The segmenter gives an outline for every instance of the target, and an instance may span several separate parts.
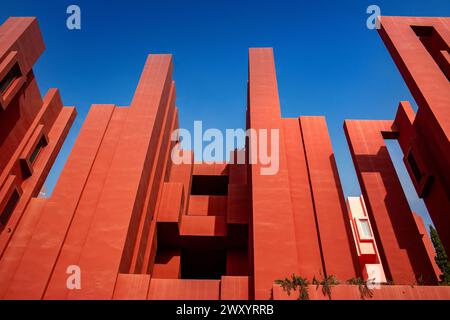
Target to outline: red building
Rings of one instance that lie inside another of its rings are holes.
[[[169,138],[179,125],[171,55],[149,55],[130,106],[93,105],[50,198],[37,198],[49,170],[75,116],[75,108],[63,107],[57,90],[51,89],[42,100],[33,75],[32,67],[45,47],[35,19],[31,18],[10,18],[0,28],[0,299],[290,299],[273,281],[295,274],[311,279],[333,275],[342,281],[363,276],[363,269],[355,242],[327,128],[324,117],[282,118],[272,48],[249,49],[247,129],[279,129],[279,171],[274,175],[261,175],[262,164],[205,163],[173,164],[170,155],[179,142]],[[435,268],[423,228],[418,228],[384,143],[384,139],[398,139],[406,156],[405,163],[446,247],[450,252],[449,231],[450,150],[448,137],[450,122],[449,57],[450,19],[383,17],[380,33],[419,105],[416,116],[407,102],[402,102],[395,120],[345,121],[345,129],[373,232],[373,243],[387,280],[397,284],[376,289],[374,299],[450,299],[450,287],[438,287]],[[342,284],[333,288],[333,297],[339,299],[360,299],[359,288]],[[80,269],[80,288],[70,288],[67,283],[72,265]],[[324,299],[321,293],[310,290],[312,299]],[[410,287],[420,279],[430,286]],[[193,160],[193,153],[187,150],[183,153]]]

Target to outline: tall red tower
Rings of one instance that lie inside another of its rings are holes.
[[[450,26],[450,18],[428,18],[384,17],[380,34],[419,107],[416,115],[408,102],[401,102],[395,118],[394,126],[398,140],[405,156],[404,162],[418,194],[424,201],[447,252],[450,252],[450,148]]]
[[[44,45],[36,19],[30,18],[9,18],[0,28],[0,253],[2,268],[0,279],[2,290],[9,279],[7,273],[15,269],[15,263],[21,256],[12,257],[8,253],[13,248],[24,247],[24,240],[22,230],[31,231],[37,218],[35,212],[38,208],[42,207],[46,200],[37,198],[49,171],[76,116],[76,110],[72,107],[63,107],[59,93],[57,89],[50,89],[42,99],[32,68],[44,49]],[[29,268],[34,268],[37,262],[33,262]]]
[[[427,252],[417,231],[417,226],[384,143],[384,139],[397,139],[404,153],[404,162],[419,196],[424,199],[425,203],[447,251],[450,250],[449,236],[450,228],[450,192],[449,175],[450,159],[449,151],[450,117],[449,49],[450,39],[450,18],[428,18],[382,17],[380,34],[418,105],[417,116],[408,101],[401,101],[395,120],[353,120],[345,122],[345,130],[360,184],[374,228],[375,235],[380,248],[380,252],[387,277],[395,282],[406,283],[420,276],[428,283],[436,282],[436,278],[431,271],[433,266],[426,257]]]

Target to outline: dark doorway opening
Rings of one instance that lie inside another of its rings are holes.
[[[207,195],[228,196],[228,189],[229,177],[220,175],[193,175],[192,180],[191,195]]]
[[[219,279],[226,274],[226,250],[208,250],[208,251],[196,249],[183,249],[181,252],[181,279]]]

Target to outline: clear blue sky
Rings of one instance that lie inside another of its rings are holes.
[[[77,120],[46,183],[51,191],[92,103],[114,103],[118,105],[129,105],[148,53],[173,53],[175,66],[174,77],[177,84],[177,104],[180,110],[180,126],[191,129],[195,120],[203,120],[203,126],[220,129],[245,127],[245,118],[248,47],[269,46],[274,47],[282,112],[284,117],[296,117],[300,115],[326,115],[345,195],[359,195],[359,188],[342,128],[344,119],[393,119],[399,100],[413,100],[409,92],[376,31],[366,28],[366,8],[373,3],[379,6],[383,15],[450,16],[450,4],[449,0],[371,1],[360,0],[336,1],[175,1],[48,1],[3,1],[0,13],[0,23],[10,16],[37,16],[46,45],[46,50],[35,67],[36,76],[43,94],[51,87],[59,87],[65,105],[77,106]],[[71,4],[80,5],[82,14],[82,30],[72,32],[66,28],[66,7]],[[407,178],[405,183],[412,208],[424,215],[423,205],[415,197]],[[398,148],[395,144],[389,143],[395,159],[400,160]]]

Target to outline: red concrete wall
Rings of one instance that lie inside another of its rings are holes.
[[[290,192],[295,224],[295,232],[298,263],[298,274],[311,279],[325,273],[323,269],[322,255],[321,251],[315,212],[312,194],[309,174],[300,124],[298,119],[283,119],[285,135],[285,141],[287,153],[287,159],[289,174],[289,180]]]
[[[149,287],[150,283],[150,275],[144,274],[119,274],[117,278],[116,286],[115,286],[113,298],[115,300],[146,300]]]
[[[35,18],[9,18],[0,28],[1,39],[0,44],[0,77],[2,81],[14,66],[18,66],[20,73],[0,96],[0,191],[0,204],[9,201],[10,194],[5,186],[8,181],[13,181],[9,188],[20,190],[20,196],[4,226],[0,232],[0,298],[28,297],[29,292],[35,290],[33,280],[33,271],[43,272],[34,266],[41,258],[30,252],[34,244],[33,231],[39,228],[39,224],[43,210],[48,204],[47,199],[36,199],[74,120],[77,111],[72,107],[64,107],[57,89],[50,89],[42,100],[32,69],[34,64],[42,53],[45,47]],[[51,230],[46,230],[44,237],[39,240],[40,245],[38,250],[45,250],[52,245],[52,237],[47,238],[45,235],[51,234]],[[30,157],[40,142],[46,140],[33,162]],[[32,260],[27,267],[22,264],[22,258]],[[26,286],[31,283],[31,287],[20,293],[20,285]],[[45,261],[39,266],[45,270]],[[0,214],[3,214],[3,207]]]
[[[396,285],[384,285],[379,288],[372,289],[373,297],[365,297],[364,300],[448,300],[450,296],[450,287],[440,286],[416,286],[406,285],[402,286]],[[331,300],[363,300],[360,292],[358,286],[344,285],[331,286]],[[273,289],[274,295],[274,300],[298,300],[298,294],[295,290],[289,295],[279,286],[275,285]],[[322,287],[310,286],[309,285],[308,290],[310,300],[329,300],[329,297],[323,294]]]
[[[275,175],[261,175],[261,163],[253,164],[250,169],[251,173],[252,225],[253,230],[254,290],[256,299],[269,299],[271,292],[271,284],[277,279],[298,271],[298,263],[295,233],[295,225],[291,203],[287,166],[286,151],[284,141],[283,123],[281,117],[273,53],[272,49],[258,49],[249,50],[249,88],[248,99],[249,127],[255,129],[275,129],[280,130],[279,159],[279,172]]]
[[[248,277],[235,277],[225,276],[221,278],[221,282],[220,299],[223,300],[249,300],[249,295],[248,293],[249,289],[249,281]]]
[[[247,128],[259,130],[279,129],[279,171],[272,175],[261,175],[262,164],[206,163],[172,164],[169,153],[179,142],[170,140],[170,135],[178,126],[175,85],[172,79],[173,66],[171,55],[149,55],[130,107],[111,105],[93,105],[87,117],[51,197],[46,199],[36,198],[75,116],[74,108],[64,107],[57,89],[51,89],[42,100],[31,68],[45,48],[35,18],[8,19],[0,29],[0,78],[5,76],[16,62],[22,73],[0,98],[0,207],[4,207],[15,189],[20,195],[18,203],[0,234],[0,299],[271,299],[289,299],[273,281],[295,274],[309,278],[333,275],[342,281],[361,276],[340,180],[326,123],[324,117],[281,118],[273,51],[269,48],[249,49]],[[424,233],[423,225],[416,224],[384,146],[382,133],[398,138],[404,151],[411,147],[430,176],[435,176],[447,162],[422,160],[428,147],[432,154],[441,152],[448,119],[439,99],[448,99],[441,87],[434,93],[422,79],[413,93],[418,97],[424,93],[417,115],[403,102],[395,121],[346,121],[345,128],[382,257],[395,283],[413,284],[417,274],[425,275],[428,283],[436,283],[436,271],[431,262],[430,244]],[[436,67],[428,76],[413,68],[410,49],[397,41],[399,35],[415,38],[401,25],[401,34],[396,33],[397,20],[388,18],[383,21],[382,36],[411,86],[417,77],[435,77]],[[407,299],[450,298],[448,290],[435,287],[392,287],[377,291],[373,299],[403,298]],[[193,175],[228,176],[227,195],[191,195]],[[437,226],[445,229],[447,219],[436,211],[448,189],[447,174],[432,183],[423,196]],[[448,31],[432,19],[420,23],[432,23],[447,42],[433,38],[412,52],[420,55],[440,53],[441,43],[448,43]],[[66,284],[70,264],[81,268],[81,290],[69,290]],[[357,287],[341,285],[333,288],[333,297],[337,299],[359,299]],[[48,141],[33,164],[28,158],[42,136]],[[199,256],[206,266],[197,279],[186,279],[192,265],[202,268]],[[327,299],[315,288],[310,290],[312,299]],[[238,153],[252,154],[249,148],[232,152],[233,159]],[[432,132],[432,141],[421,137],[426,129]],[[193,153],[185,149],[184,153],[193,161]]]
[[[436,254],[433,243],[432,242],[428,232],[428,228],[425,225],[421,216],[415,213],[413,213],[414,218],[422,240],[428,255],[429,259],[431,262],[437,279],[440,279],[440,276],[442,273],[437,264],[435,260]]]
[[[448,168],[450,167],[450,92],[449,88],[450,70],[449,56],[450,48],[450,18],[382,17],[379,33],[419,107],[416,116],[407,102],[401,105],[395,123],[399,132],[399,141],[405,155],[412,155],[423,177],[420,182],[416,180],[407,161],[405,163],[419,196],[423,198],[429,212],[447,252],[450,252],[450,215],[445,213],[450,212],[450,176]],[[412,26],[418,31],[419,35],[415,32]],[[407,118],[410,122],[403,120],[401,118]]]
[[[339,177],[328,131],[324,117],[300,117],[300,123],[307,162],[313,200],[314,208],[316,216],[325,271],[326,275],[333,275],[341,279],[347,279],[354,278],[361,275],[361,271],[359,268],[358,259],[351,229],[348,220],[348,214]]]
[[[69,230],[68,230],[51,278],[47,287],[45,298],[51,298],[60,299],[67,296],[68,292],[66,287],[65,280],[67,278],[66,269],[68,265],[78,265],[81,254],[95,216],[95,210],[99,200],[99,196],[105,181],[114,153],[115,147],[122,131],[124,120],[126,117],[128,109],[124,108],[115,108],[113,105],[97,106],[92,107],[82,131],[87,131],[89,122],[92,119],[95,126],[95,116],[96,112],[105,118],[104,129],[98,132],[98,136],[102,139],[101,144],[97,146],[98,148],[90,159],[93,163],[89,170],[89,176],[86,180],[81,182],[83,189],[81,195],[76,196],[77,206]],[[92,137],[84,136],[86,140],[82,141],[81,133],[76,142],[88,146],[93,142]],[[66,169],[70,164],[71,158],[67,161]],[[54,193],[58,191],[58,186],[56,186]],[[60,179],[63,179],[64,172],[63,172]],[[64,185],[60,188],[66,188]]]
[[[358,120],[347,120],[344,125],[345,131],[355,167],[375,236],[387,278],[391,280],[396,284],[414,284],[421,275],[427,284],[435,284],[437,280],[430,260],[422,241],[413,216],[384,142],[383,133],[388,134],[392,131],[392,121]]]
[[[190,280],[168,279],[152,279],[150,285],[148,295],[148,299],[153,300],[218,300],[220,297],[220,280]]]

